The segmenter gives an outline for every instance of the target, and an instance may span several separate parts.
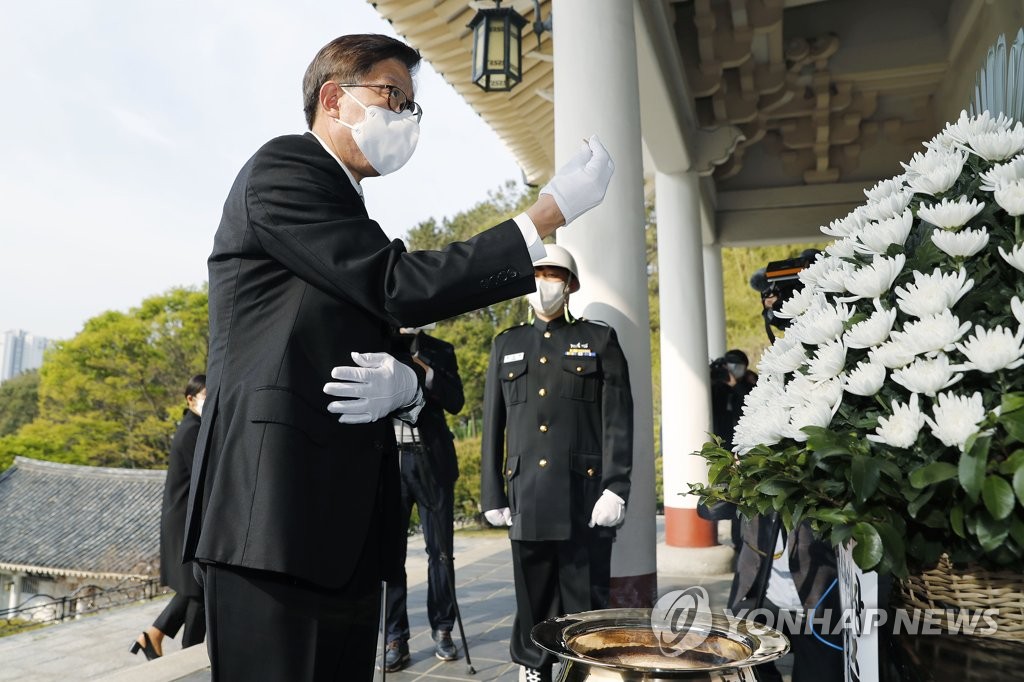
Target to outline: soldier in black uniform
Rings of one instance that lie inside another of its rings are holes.
[[[547,256],[534,262],[538,291],[528,296],[536,320],[501,332],[493,343],[485,388],[481,475],[481,502],[489,523],[510,526],[517,608],[510,645],[511,659],[524,667],[520,679],[549,681],[554,657],[530,641],[533,626],[553,616],[608,607],[611,550],[616,528],[623,522],[630,485],[633,432],[633,409],[627,364],[613,328],[603,323],[573,318],[568,309],[568,295],[580,288],[575,261],[566,249],[546,244]]]

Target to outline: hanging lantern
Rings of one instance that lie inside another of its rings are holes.
[[[500,8],[500,0],[496,0],[494,9],[480,9],[467,27],[473,30],[472,80],[485,91],[508,91],[521,81],[521,41],[522,27],[526,24],[526,20],[512,8]]]

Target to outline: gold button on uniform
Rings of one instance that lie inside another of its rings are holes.
[[[546,364],[547,362],[547,360],[546,356],[542,356],[538,359],[541,364]]]
[[[577,366],[576,369],[576,370],[578,373],[583,371],[583,369],[581,366]]]
[[[514,376],[514,372],[509,372],[508,375],[509,378],[513,378]]]
[[[542,468],[547,466],[548,462],[547,460],[542,458],[543,459],[540,459],[538,463],[541,468],[542,466]]]
[[[546,338],[550,338],[551,336],[551,332],[549,331],[545,331],[543,335],[545,339]]]
[[[538,392],[541,397],[544,397],[546,394],[546,390],[545,388],[541,388]]]
[[[548,430],[548,426],[543,424],[541,425],[540,425],[539,429],[542,433],[546,433]]]
[[[589,477],[593,477],[595,472],[593,468],[588,468],[586,473]]]
[[[509,476],[511,476],[512,472],[512,470],[510,467],[508,470],[507,468],[506,474]]]

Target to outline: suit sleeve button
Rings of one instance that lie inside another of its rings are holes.
[[[539,426],[539,428],[540,432],[545,433],[548,431],[548,426],[543,424]]]
[[[548,462],[547,460],[542,458],[543,459],[540,459],[538,463],[541,468],[543,468],[547,466]]]

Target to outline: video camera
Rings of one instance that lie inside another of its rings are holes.
[[[798,257],[768,263],[763,270],[763,277],[758,281],[761,298],[766,330],[770,341],[774,342],[774,335],[771,331],[770,325],[782,330],[789,326],[790,320],[776,315],[781,309],[783,304],[797,291],[802,289],[803,285],[798,276],[799,272],[811,265],[819,252],[815,249],[807,249]],[[769,305],[767,300],[774,297],[774,301]]]

